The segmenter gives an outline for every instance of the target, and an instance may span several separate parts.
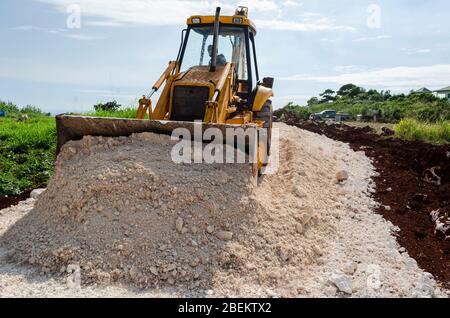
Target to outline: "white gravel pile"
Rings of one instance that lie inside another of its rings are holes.
[[[196,287],[207,284],[216,268],[235,266],[233,261],[224,252],[224,244],[236,236],[238,240],[242,228],[248,227],[248,216],[258,208],[249,197],[253,189],[251,165],[208,165],[204,164],[178,165],[172,162],[170,155],[174,142],[167,136],[144,133],[125,138],[112,139],[87,137],[80,141],[67,144],[58,158],[55,175],[32,211],[8,230],[0,240],[10,251],[11,257],[16,262],[38,266],[43,273],[54,273],[65,272],[70,265],[81,266],[83,283],[109,283],[119,281],[145,288],[163,283],[173,284],[183,282]]]
[[[109,139],[88,138],[65,148],[54,178],[35,204],[34,199],[0,212],[0,296],[152,296],[222,296],[265,297],[434,297],[445,296],[430,275],[421,271],[413,259],[401,251],[394,237],[396,229],[373,211],[376,204],[370,196],[374,186],[371,181],[374,171],[369,159],[361,152],[355,153],[346,144],[278,123],[280,131],[280,168],[278,173],[264,177],[257,188],[252,184],[250,166],[174,165],[168,157],[171,146],[152,134],[136,135],[131,138]],[[81,266],[82,289],[74,289],[72,284],[67,284],[67,267]]]

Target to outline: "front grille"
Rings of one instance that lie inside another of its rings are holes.
[[[197,121],[195,120],[203,121],[205,114],[205,104],[208,100],[209,96],[209,87],[185,86],[176,86],[173,93],[172,104],[171,120],[178,121]]]

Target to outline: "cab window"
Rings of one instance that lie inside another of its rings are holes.
[[[245,34],[243,29],[239,27],[227,26],[221,26],[219,32],[217,59],[217,67],[224,66],[225,63],[232,62],[235,66],[238,79],[243,80],[248,80],[246,57]],[[209,66],[211,63],[213,39],[214,30],[213,26],[199,26],[191,28],[182,62],[181,70],[185,71],[192,67],[201,66]]]

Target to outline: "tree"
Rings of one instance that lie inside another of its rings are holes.
[[[115,112],[119,110],[122,106],[115,101],[111,101],[113,102],[108,102],[104,104],[103,103],[99,103],[95,105],[94,106],[95,111],[104,111]]]
[[[18,108],[15,104],[14,104],[10,102],[6,103],[2,101],[0,101],[0,110],[4,111],[8,113],[16,113],[20,112],[19,106]]]
[[[343,86],[338,90],[337,95],[343,97],[348,97],[352,98],[356,97],[365,91],[364,90],[364,89],[353,84],[347,84]]]
[[[330,89],[327,89],[319,96],[323,98],[319,101],[322,103],[325,103],[335,101],[336,99],[336,92]]]
[[[379,92],[378,91],[374,89],[369,89],[371,90],[368,90],[366,94],[367,94],[367,99],[371,101],[384,101],[383,91]]]
[[[385,90],[387,91],[381,91],[381,94],[386,102],[388,100],[392,97],[391,91],[389,90]]]
[[[317,97],[313,97],[307,101],[307,106],[310,107],[314,106],[320,103],[319,99]]]
[[[40,108],[37,107],[32,105],[28,105],[24,107],[20,110],[21,113],[28,114],[33,114],[42,115],[43,113]]]

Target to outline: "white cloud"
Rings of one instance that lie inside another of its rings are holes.
[[[196,1],[190,0],[79,0],[76,2],[80,5],[82,16],[99,19],[103,22],[87,22],[91,25],[104,26],[135,25],[180,25],[184,24],[188,16],[200,14],[205,15],[212,15],[216,6],[222,6],[222,14],[233,14],[238,5],[243,5],[249,7],[251,19],[253,17],[258,27],[280,30],[307,31],[339,30],[354,31],[351,27],[335,25],[332,21],[319,17],[315,20],[295,21],[282,20],[272,17],[280,17],[284,9],[292,11],[292,7],[302,5],[294,1],[287,1],[281,3],[271,0],[250,0],[232,1],[202,0]],[[65,14],[68,5],[72,4],[74,0],[34,0],[55,6],[61,12]]]
[[[430,53],[433,51],[430,49],[420,49],[416,50],[416,53],[421,54],[425,54]]]
[[[174,0],[79,0],[76,2],[80,5],[82,17],[85,16],[99,18],[118,23],[128,24],[159,25],[176,25],[183,24],[188,16],[199,14],[214,14],[214,8],[220,5],[224,12],[234,13],[236,6],[215,1],[209,0],[192,1]],[[269,9],[276,5],[275,1],[264,0],[260,6],[256,0],[244,1],[253,11],[265,11]],[[66,14],[66,9],[74,0],[34,0],[55,6],[61,12]]]
[[[28,25],[22,25],[24,26],[20,26],[11,28],[11,30],[22,31],[30,31],[39,30],[40,28],[34,26]]]
[[[112,94],[112,92],[111,90],[107,90],[89,89],[81,89],[76,91],[85,94],[97,94],[95,95],[104,94]]]
[[[260,28],[279,30],[301,31],[305,32],[326,31],[334,30],[335,31],[347,31],[352,32],[356,30],[352,27],[336,25],[331,23],[325,23],[321,22],[317,23],[309,22],[300,22],[277,20],[254,20],[255,24]]]
[[[0,57],[0,78],[47,83],[79,85],[89,85],[101,87],[112,84],[118,87],[139,87],[148,82],[148,72],[140,69],[124,68],[116,66],[108,66],[110,67],[100,66],[92,67],[88,65],[69,65],[59,64],[55,62],[45,62],[31,58],[4,58]]]
[[[42,31],[55,34],[60,33],[66,32],[67,30],[68,29],[55,28],[53,29],[40,27],[29,25],[22,25],[24,26],[19,26],[11,28],[11,30],[18,31]]]
[[[88,35],[84,34],[67,34],[68,29],[63,29],[59,28],[53,29],[44,28],[28,25],[23,25],[25,26],[20,26],[12,28],[12,30],[23,31],[43,31],[52,34],[61,34],[66,38],[77,40],[86,41],[91,41],[99,39],[98,37]],[[95,25],[95,22],[89,22],[93,25]]]
[[[84,24],[91,26],[106,27],[117,27],[124,26],[124,24],[122,23],[111,21],[89,21]]]
[[[418,48],[412,49],[407,49],[405,48],[401,50],[407,53],[406,54],[412,55],[417,54],[428,54],[432,52],[432,50],[430,49],[416,49]]]
[[[321,37],[320,42],[332,43],[336,43],[340,41],[340,39],[338,38],[322,38]]]
[[[365,71],[369,68],[367,66],[361,65],[343,65],[339,66],[336,66],[332,69],[335,71],[339,73],[352,73]]]
[[[83,34],[65,34],[64,37],[71,39],[83,41],[91,41],[99,39],[98,37],[95,37]]]
[[[292,101],[302,99],[306,99],[312,97],[308,95],[290,95],[286,96],[274,97],[274,99],[277,99],[281,101]]]
[[[238,1],[235,6],[231,6],[234,10],[239,5],[240,5],[248,7],[251,12],[256,11],[268,12],[272,12],[279,9],[279,7],[276,1],[266,0],[241,0],[243,1]]]
[[[285,95],[287,96],[282,96],[278,97],[276,96],[272,98],[273,103],[274,105],[274,109],[277,109],[283,107],[288,103],[291,102],[295,104],[301,105],[306,104],[307,100],[311,99],[311,95]]]
[[[346,73],[338,75],[319,76],[305,75],[294,75],[294,76],[278,78],[279,80],[290,81],[310,81],[315,82],[340,84],[353,83],[357,85],[365,85],[373,87],[383,87],[395,90],[409,89],[415,87],[436,87],[450,85],[450,64],[438,64],[440,65],[422,66],[413,67],[403,66],[364,71],[360,72]]]
[[[390,35],[378,35],[380,36],[368,37],[364,37],[356,39],[355,41],[371,41],[378,40],[389,39],[394,38]]]
[[[116,92],[112,90],[79,90],[77,91],[83,94],[93,95],[101,97],[110,98],[114,98],[119,99],[117,98],[132,100],[136,100],[140,97],[138,96],[130,93],[126,94],[118,92],[119,91]]]
[[[320,13],[312,12],[304,12],[300,14],[303,18],[320,18],[321,16],[321,14]]]
[[[68,31],[68,29],[64,29],[58,28],[56,29],[49,29],[45,30],[49,33],[56,34],[64,33]]]
[[[283,2],[283,6],[288,7],[299,7],[303,6],[303,3],[300,3],[296,1],[290,0],[288,0]]]

